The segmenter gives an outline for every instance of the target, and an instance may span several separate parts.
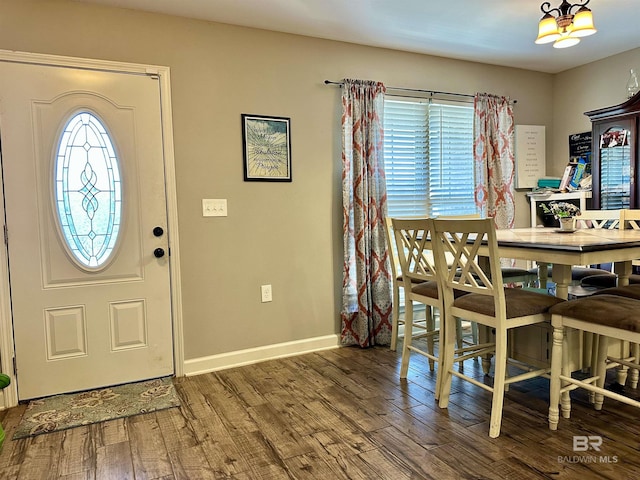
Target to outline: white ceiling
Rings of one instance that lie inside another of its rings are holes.
[[[366,45],[428,54],[478,62],[555,73],[635,48],[640,47],[640,0],[594,0],[589,3],[598,33],[585,38],[576,46],[565,49],[555,49],[550,45],[534,45],[538,21],[542,15],[540,0],[243,0],[77,0],[85,2],[180,16]],[[552,7],[557,7],[562,0],[550,0]]]

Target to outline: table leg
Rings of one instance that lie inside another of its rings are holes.
[[[539,261],[538,266],[538,270],[539,288],[542,288],[547,289],[548,273],[548,264],[546,263],[540,263]]]
[[[625,286],[629,284],[629,279],[632,272],[632,261],[627,261],[623,262],[614,262],[614,271],[618,276],[618,286]]]
[[[554,264],[553,267],[553,280],[556,285],[556,296],[566,300],[568,297],[568,287],[572,280],[571,267],[570,265]]]

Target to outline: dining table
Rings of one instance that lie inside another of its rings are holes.
[[[562,231],[556,228],[542,227],[502,229],[496,231],[496,235],[500,257],[524,260],[538,263],[542,285],[546,285],[547,265],[552,264],[552,280],[556,285],[555,295],[566,300],[572,280],[572,267],[582,265],[590,265],[608,263],[614,263],[614,271],[618,276],[618,286],[628,285],[631,273],[633,260],[640,259],[640,230],[622,229],[587,228],[570,231]],[[583,342],[574,337],[570,342],[573,346],[569,362],[574,369],[583,368],[590,363],[589,352]],[[516,339],[514,349],[526,351],[531,350],[531,344],[537,341],[528,331],[521,339]],[[550,349],[548,344],[550,336],[546,334],[539,342],[543,344],[540,360],[544,363],[548,357]],[[481,247],[477,254],[481,255],[488,254],[488,248]],[[573,338],[577,332],[566,334]],[[515,353],[514,357],[522,356]]]
[[[622,229],[586,228],[573,231],[562,231],[556,228],[542,227],[502,229],[496,231],[497,241],[501,258],[510,258],[535,262],[544,269],[549,264],[553,265],[552,280],[556,285],[556,296],[564,299],[568,299],[568,288],[572,281],[571,270],[573,266],[613,263],[619,286],[627,285],[632,271],[632,261],[640,258],[640,230]],[[481,248],[478,254],[488,253]]]

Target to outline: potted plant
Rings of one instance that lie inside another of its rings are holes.
[[[560,230],[574,230],[575,226],[575,217],[581,214],[580,209],[575,205],[571,203],[562,201],[557,202],[553,201],[547,205],[543,205],[543,212],[551,214],[560,222]]]

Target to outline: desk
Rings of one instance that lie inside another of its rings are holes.
[[[553,264],[553,280],[556,284],[556,295],[566,299],[568,295],[568,287],[571,282],[571,266],[615,262],[614,268],[619,277],[619,285],[626,285],[632,270],[632,260],[640,258],[640,230],[580,229],[573,233],[557,233],[555,228],[541,228],[520,228],[508,230],[498,230],[496,234],[501,257],[533,261],[543,264]]]

